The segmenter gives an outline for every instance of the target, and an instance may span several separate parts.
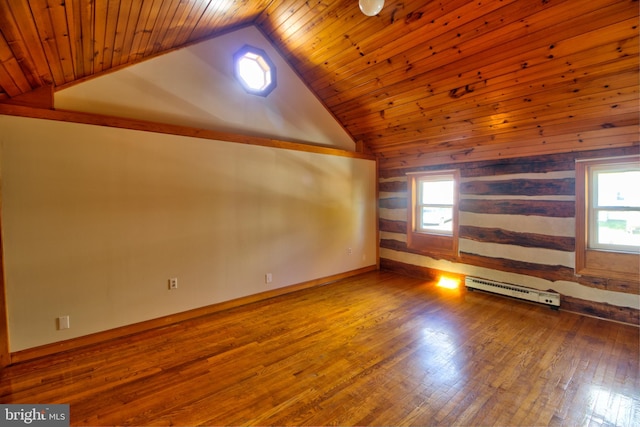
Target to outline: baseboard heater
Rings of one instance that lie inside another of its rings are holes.
[[[465,286],[470,290],[476,289],[520,299],[546,304],[552,308],[557,309],[560,305],[560,295],[557,293],[537,290],[516,285],[497,282],[489,280],[472,277],[465,277]]]

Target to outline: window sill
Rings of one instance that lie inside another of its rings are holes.
[[[623,280],[631,280],[636,281],[640,280],[640,255],[627,253],[622,253],[594,250],[585,250],[583,259],[577,260],[576,269],[576,274],[582,275]]]

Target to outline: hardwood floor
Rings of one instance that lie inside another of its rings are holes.
[[[372,272],[328,285],[293,293],[174,325],[58,355],[11,366],[0,372],[0,402],[5,403],[70,403],[72,425],[361,425],[640,426],[639,328],[604,321],[487,294],[439,288],[431,283],[386,272]]]

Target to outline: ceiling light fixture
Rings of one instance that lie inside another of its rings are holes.
[[[368,16],[375,16],[381,11],[384,6],[384,0],[359,0],[359,6],[362,13]]]

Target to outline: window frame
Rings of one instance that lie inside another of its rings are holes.
[[[407,245],[410,249],[427,255],[444,256],[449,258],[454,257],[458,258],[458,218],[459,196],[459,169],[452,169],[450,170],[439,170],[435,171],[411,173],[407,174],[408,191],[407,222]],[[449,175],[453,180],[452,230],[451,234],[445,234],[441,232],[425,229],[421,229],[417,225],[421,218],[419,211],[423,206],[419,200],[420,193],[419,188],[419,184],[426,179],[431,178],[435,180],[439,180]]]
[[[597,208],[592,205],[594,197],[592,191],[593,183],[592,170],[600,172],[610,166],[612,171],[625,165],[633,165],[640,166],[640,156],[625,156],[623,157],[584,160],[577,160],[575,169],[576,173],[576,212],[575,216],[576,224],[575,273],[581,275],[628,280],[638,280],[640,276],[639,266],[640,254],[627,251],[622,248],[618,249],[612,248],[590,248],[589,243],[589,237],[596,226],[591,219],[597,220]]]
[[[236,52],[233,57],[234,75],[236,79],[247,93],[264,97],[266,97],[277,87],[277,71],[274,63],[264,50],[250,45],[244,45],[241,49]],[[269,80],[265,86],[260,89],[256,89],[250,86],[242,76],[240,62],[249,53],[257,58],[253,59],[263,71],[269,75]]]

